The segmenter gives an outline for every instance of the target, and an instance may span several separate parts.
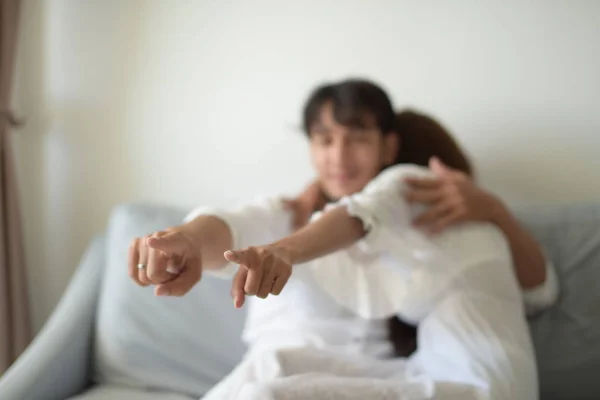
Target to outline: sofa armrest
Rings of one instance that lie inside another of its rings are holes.
[[[82,391],[89,383],[93,344],[93,335],[97,304],[101,284],[105,258],[104,238],[100,236],[92,241],[88,248],[58,305],[43,328],[26,350],[0,379],[0,399],[13,400],[21,399],[34,400],[63,400]]]

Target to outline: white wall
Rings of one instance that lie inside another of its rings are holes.
[[[186,206],[201,203],[232,203],[265,192],[297,192],[312,175],[303,136],[299,130],[301,106],[309,90],[320,81],[351,76],[373,77],[390,91],[398,107],[412,104],[439,117],[459,138],[476,161],[482,182],[511,201],[545,203],[597,200],[600,194],[600,91],[600,1],[500,2],[476,2],[342,1],[213,1],[25,0],[15,101],[18,112],[29,122],[16,136],[35,327],[39,328],[59,298],[89,238],[104,227],[110,208],[121,202],[141,199]]]

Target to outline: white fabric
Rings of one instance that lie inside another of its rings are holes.
[[[471,282],[465,282],[464,270],[482,265],[486,261],[500,258],[500,263],[510,263],[510,256],[505,239],[500,232],[488,224],[471,224],[458,228],[453,228],[440,235],[430,237],[410,227],[411,222],[423,208],[410,206],[403,200],[404,179],[409,176],[430,177],[429,171],[416,166],[399,166],[385,170],[360,193],[343,199],[336,204],[329,205],[326,210],[339,206],[345,206],[349,213],[363,221],[368,234],[354,246],[342,252],[337,252],[310,263],[310,269],[323,289],[339,303],[365,318],[384,318],[401,312],[403,319],[415,323],[423,318],[423,314],[436,299],[443,297],[446,290],[462,285],[472,286]],[[415,308],[419,302],[426,307]],[[313,219],[319,218],[320,214],[316,214]],[[426,294],[427,298],[417,301]]]
[[[546,278],[544,283],[536,287],[529,289],[523,290],[523,297],[527,315],[531,316],[539,313],[546,309],[557,301],[560,291],[558,278],[554,267],[548,260],[546,263]]]
[[[387,169],[363,191],[342,201],[351,213],[361,219],[370,232],[354,246],[305,265],[295,266],[292,277],[281,295],[263,300],[250,297],[244,338],[252,348],[243,362],[222,382],[207,395],[205,399],[265,399],[336,398],[349,391],[365,398],[456,399],[460,398],[537,399],[537,378],[532,346],[507,244],[502,235],[492,226],[472,224],[450,229],[431,242],[410,228],[408,222],[420,210],[408,208],[401,199],[402,177],[407,173],[425,173],[414,167],[399,166]],[[222,218],[232,230],[235,248],[269,243],[290,233],[290,218],[277,200],[230,212],[201,210]],[[390,350],[385,319],[363,317],[392,315],[395,311],[407,321],[419,324],[419,349],[413,357],[403,362],[381,360]],[[377,292],[377,284],[382,284],[379,273],[340,275],[340,271],[364,270],[370,267],[386,272],[398,270],[391,278],[398,289]],[[395,372],[391,375],[383,373],[391,364]],[[345,284],[346,291],[337,290],[339,282]],[[347,370],[355,371],[352,379],[348,379]],[[375,284],[368,284],[364,277],[370,277]]]
[[[227,399],[266,400],[342,399],[351,400],[376,399],[386,400],[421,399],[437,398],[451,400],[487,399],[485,392],[476,387],[453,382],[435,382],[416,367],[415,363],[402,359],[392,359],[382,360],[363,355],[349,354],[342,348],[316,346],[308,339],[304,344],[300,343],[284,348],[272,343],[255,345],[235,371],[202,399],[207,400]]]
[[[246,298],[247,317],[243,335],[244,341],[250,344],[255,342],[260,338],[285,336],[290,337],[300,329],[315,333],[320,343],[333,345],[345,344],[361,352],[367,352],[374,355],[388,355],[391,351],[391,346],[387,339],[388,333],[385,320],[366,320],[357,316],[349,310],[336,302],[320,289],[309,270],[303,266],[297,266],[282,293],[278,296],[269,296],[267,301],[254,297]],[[201,214],[208,214],[217,216],[226,222],[232,231],[233,247],[237,249],[270,242],[291,233],[291,217],[278,199],[269,199],[256,204],[229,211],[203,208],[193,211],[185,220],[190,220]],[[219,271],[204,271],[221,276],[235,273],[237,264],[230,263]]]

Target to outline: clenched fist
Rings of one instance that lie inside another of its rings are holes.
[[[156,285],[155,294],[159,295],[183,296],[202,278],[202,260],[199,248],[185,232],[173,228],[164,231],[160,231],[132,241],[129,251],[129,275],[134,281],[143,286]]]

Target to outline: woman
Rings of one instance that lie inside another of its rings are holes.
[[[406,110],[396,114],[396,132],[402,145],[395,163],[428,166],[436,174],[435,178],[421,178],[407,179],[408,190],[405,197],[406,201],[426,204],[429,210],[414,221],[415,225],[433,234],[440,233],[447,227],[467,221],[492,223],[502,230],[509,243],[518,280],[523,292],[527,312],[530,316],[542,310],[555,301],[558,294],[558,285],[556,276],[552,267],[546,263],[542,250],[534,237],[524,229],[500,199],[477,187],[472,181],[473,169],[469,161],[451,135],[443,126],[430,117],[410,110]],[[309,185],[298,198],[286,201],[286,205],[294,214],[294,225],[296,229],[305,225],[312,214],[322,208],[327,200],[318,180]],[[416,327],[407,324],[397,318],[391,318],[390,323],[390,338],[394,344],[397,356],[409,356],[416,348]]]
[[[537,398],[537,386],[533,354],[512,268],[511,257],[503,237],[488,225],[471,225],[462,230],[451,229],[436,239],[425,239],[410,227],[409,219],[419,209],[401,200],[405,176],[430,177],[429,171],[415,167],[392,167],[400,145],[395,134],[395,118],[389,99],[381,89],[365,81],[348,81],[318,89],[310,98],[305,111],[305,123],[321,188],[331,200],[345,199],[297,232],[292,233],[289,214],[280,198],[230,211],[198,209],[185,224],[134,242],[130,260],[130,275],[142,284],[157,284],[156,294],[184,295],[190,282],[198,282],[203,268],[235,274],[232,290],[235,307],[242,307],[247,295],[252,295],[244,337],[251,347],[247,356],[235,371],[208,394],[207,398],[359,398],[496,398]],[[410,270],[412,278],[398,283],[399,298],[392,293],[387,300],[394,307],[361,307],[379,293],[355,293],[367,300],[352,310],[354,296],[343,298],[344,293],[330,288],[340,282],[318,279],[339,267],[354,272],[369,264],[378,267],[391,261]],[[395,314],[420,325],[420,346],[415,356],[407,360],[385,360],[391,353],[384,316]],[[451,275],[438,268],[434,271],[410,265],[412,246],[427,248],[430,241],[455,261],[444,266]],[[269,294],[280,295],[263,301]],[[421,287],[413,282],[428,283]]]

